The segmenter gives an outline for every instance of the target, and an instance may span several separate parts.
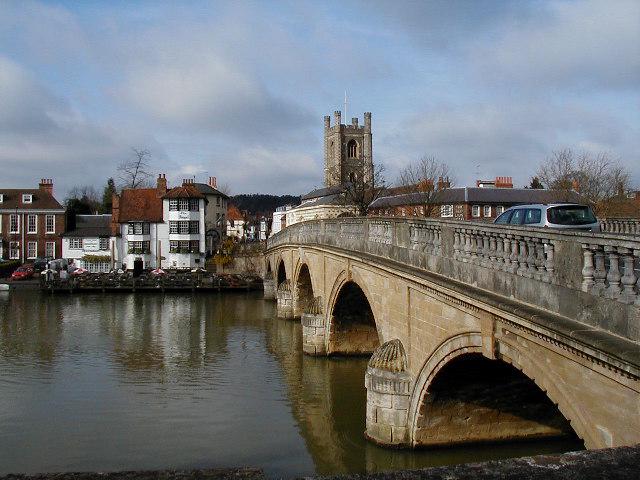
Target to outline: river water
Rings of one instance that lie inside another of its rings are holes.
[[[251,466],[263,468],[270,477],[374,471],[430,466],[577,449],[581,445],[571,440],[416,451],[383,450],[364,440],[366,392],[364,382],[366,358],[316,358],[302,355],[300,323],[275,318],[275,303],[262,300],[261,293],[167,294],[48,295],[28,290],[0,292],[0,473],[153,469],[179,469]]]

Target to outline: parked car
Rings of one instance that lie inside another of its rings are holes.
[[[48,266],[49,259],[45,258],[35,258],[33,262],[33,269],[35,273],[39,273],[47,269],[47,264]]]
[[[565,204],[538,204],[520,205],[512,207],[508,209],[495,219],[494,224],[524,225],[538,227],[545,227],[557,229],[565,229],[580,230],[596,232],[600,232],[600,224],[590,206],[577,204]]]
[[[32,278],[34,273],[32,266],[28,266],[24,265],[26,266],[19,267],[13,272],[11,276],[11,280],[15,281],[16,280],[24,280]]]

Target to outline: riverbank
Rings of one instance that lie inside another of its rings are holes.
[[[552,455],[545,455],[429,468],[414,470],[404,470],[367,474],[303,477],[330,480],[370,479],[375,480],[409,480],[413,479],[430,480],[497,479],[562,480],[608,479],[625,480],[637,480],[640,466],[640,444],[633,447],[621,447],[608,449],[583,451]],[[260,480],[266,478],[262,470],[253,468],[177,471],[171,470],[114,472],[56,473],[32,475],[20,475],[13,474],[0,476],[0,480],[228,480]]]

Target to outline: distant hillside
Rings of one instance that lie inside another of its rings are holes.
[[[240,194],[238,195],[231,196],[230,203],[236,206],[242,211],[246,210],[252,215],[260,214],[263,215],[270,215],[277,207],[289,204],[296,205],[300,204],[301,200],[301,196],[284,195],[280,196],[264,194]]]

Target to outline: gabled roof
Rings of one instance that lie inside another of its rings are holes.
[[[171,189],[161,197],[163,198],[173,199],[180,198],[205,198],[198,188],[193,184],[188,183],[181,186],[175,187]]]
[[[193,185],[204,195],[217,195],[227,199],[230,197],[229,196],[207,184],[201,183],[194,183],[191,185]]]
[[[162,199],[155,188],[140,188],[136,189],[123,189],[120,198],[119,223],[123,223],[131,221],[142,221],[154,223],[161,223],[163,220]]]
[[[0,192],[3,196],[3,200],[0,204],[0,210],[14,210],[18,209],[31,210],[64,210],[64,207],[47,191],[40,189],[0,189]],[[32,203],[22,203],[22,194],[32,194]]]
[[[62,234],[63,237],[107,237],[111,235],[111,229],[110,225],[112,216],[108,213],[103,215],[76,215],[75,222],[75,228]]]
[[[301,199],[302,201],[336,194],[344,192],[344,187],[340,185],[336,186],[316,189],[302,196]]]
[[[238,208],[234,205],[230,205],[227,210],[227,220],[233,220],[235,221],[244,220],[244,218],[242,214]]]

